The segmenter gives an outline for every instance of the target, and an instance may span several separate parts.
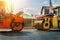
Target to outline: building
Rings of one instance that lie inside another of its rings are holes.
[[[33,23],[36,18],[34,16],[27,14],[23,12],[18,12],[20,13],[16,13],[18,14],[22,17],[24,18],[24,27],[32,27],[33,25]]]

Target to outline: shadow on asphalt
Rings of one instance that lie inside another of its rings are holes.
[[[60,30],[48,30],[51,32],[60,32]]]
[[[28,36],[32,34],[33,32],[36,33],[40,33],[41,32],[45,33],[49,32],[47,33],[54,32],[60,32],[60,30],[54,30],[44,31],[40,30],[36,30],[32,32],[30,31],[26,31],[14,32],[9,31],[11,32],[0,32],[0,35],[7,36]]]
[[[60,32],[60,30],[38,30],[36,31],[48,32]]]
[[[0,32],[0,35],[9,36],[27,36],[33,32],[22,31],[20,32]]]

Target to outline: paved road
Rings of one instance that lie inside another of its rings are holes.
[[[38,31],[35,29],[23,29],[22,31],[17,33],[11,32],[0,32],[0,40],[60,40],[60,32],[58,31],[44,31],[46,32],[42,31]]]

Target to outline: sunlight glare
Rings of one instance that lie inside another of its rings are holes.
[[[24,8],[26,1],[27,0],[13,0],[14,6],[14,14],[18,13],[21,9],[22,8]]]

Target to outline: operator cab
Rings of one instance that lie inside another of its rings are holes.
[[[41,15],[46,16],[52,16],[50,17],[54,16],[53,11],[52,9],[51,11],[53,12],[50,13],[50,7],[48,6],[43,6],[41,11]]]
[[[52,16],[56,15],[60,15],[60,6],[54,7],[52,7],[52,11],[54,12],[50,13],[48,12],[50,11],[48,6],[43,6],[41,11],[41,15]]]
[[[60,15],[60,6],[56,6],[58,7],[54,7],[53,10],[55,15]]]

